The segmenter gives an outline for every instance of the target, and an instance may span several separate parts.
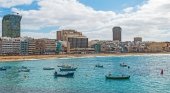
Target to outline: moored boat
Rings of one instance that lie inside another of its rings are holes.
[[[98,65],[94,65],[96,66],[94,67],[103,68],[103,65],[97,64]]]
[[[13,67],[9,66],[2,66],[4,67],[0,67],[0,71],[4,71],[8,69],[11,69]]]
[[[2,67],[0,67],[0,71],[6,71],[7,69],[8,68]]]
[[[58,67],[66,68],[71,67],[70,65],[58,65]]]
[[[64,67],[59,69],[61,70],[59,71],[76,71],[77,68],[73,67]]]
[[[118,79],[116,80],[121,79],[119,80],[124,79],[129,79],[131,77],[128,75],[123,75],[117,76],[109,75],[104,76],[107,78],[105,79],[116,79],[114,80]]]
[[[13,67],[9,66],[2,66],[7,69],[11,69]]]
[[[54,70],[56,68],[48,67],[44,67],[43,70]]]
[[[54,76],[57,77],[73,77],[74,76],[74,72],[63,72],[57,73],[59,72],[55,71]]]
[[[27,67],[23,66],[21,66],[21,69],[27,69]]]
[[[127,67],[128,65],[123,63],[119,65],[122,67]]]
[[[30,69],[19,69],[18,72],[30,72]]]

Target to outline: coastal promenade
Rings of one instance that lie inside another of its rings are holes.
[[[116,53],[112,54],[108,53],[91,54],[66,54],[52,55],[35,55],[21,56],[0,56],[0,62],[4,62],[17,61],[33,60],[37,60],[50,59],[63,58],[67,58],[82,57],[89,57],[104,56],[126,56],[137,55],[141,55],[154,54],[152,55],[159,54],[170,54],[169,52],[165,52],[167,53]]]

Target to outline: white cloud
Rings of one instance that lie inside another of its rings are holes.
[[[32,37],[36,39],[41,38],[48,38],[55,37],[56,35],[56,31],[50,31],[49,33],[37,32],[23,32],[20,34],[24,37]],[[55,38],[53,38],[53,39],[54,39]]]
[[[129,8],[125,8],[123,11],[127,13],[132,12],[133,12],[134,8],[135,7],[127,7]]]
[[[35,0],[0,0],[0,7],[9,8],[13,6],[22,5],[26,4],[30,4]]]
[[[114,13],[116,12],[108,11],[97,11],[90,7],[84,5],[80,3],[76,0],[40,0],[37,4],[41,7],[37,10],[30,10],[26,11],[14,8],[11,10],[13,11],[21,13],[23,15],[22,24],[22,28],[25,32],[23,34],[31,36],[32,36],[33,33],[36,37],[45,36],[43,37],[55,38],[56,35],[48,34],[44,34],[41,31],[43,28],[53,26],[59,26],[61,30],[62,29],[75,29],[79,31],[81,31],[91,39],[104,39],[111,40],[112,38],[112,27],[117,25],[122,27],[123,31],[122,33],[123,35],[123,40],[133,40],[133,37],[137,36],[141,36],[146,40],[152,40],[150,41],[157,40],[169,40],[170,34],[168,31],[170,30],[170,6],[169,8],[170,3],[169,0],[148,0],[144,5],[138,6],[137,10],[133,11],[134,7],[130,7],[125,9],[124,10],[125,13],[119,14]],[[25,33],[26,30],[31,30],[36,31],[38,32],[29,32]]]

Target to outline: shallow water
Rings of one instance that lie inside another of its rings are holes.
[[[12,66],[12,68],[6,71],[0,71],[0,93],[170,93],[170,55],[144,55],[142,56],[125,56],[105,57],[83,58],[52,59],[46,60],[38,60],[19,62],[8,62],[0,63],[0,66]],[[58,69],[57,65],[61,65],[64,64],[69,64],[78,67],[76,72],[74,78],[65,78],[61,77],[55,78],[53,75],[55,70],[49,71],[43,70],[43,67],[55,67],[57,71]],[[106,80],[105,77],[109,72],[115,75],[126,74],[131,76],[129,80]],[[26,66],[32,70],[29,72],[23,72],[19,73],[16,68],[22,66]],[[120,67],[119,64],[124,62],[129,65],[131,69]],[[95,68],[95,65],[99,63],[105,67],[103,68]],[[164,69],[164,75],[160,75],[161,69]]]

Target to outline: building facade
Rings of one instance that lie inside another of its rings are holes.
[[[30,39],[32,40],[29,40],[28,45],[28,51],[29,55],[31,55],[35,54],[36,48],[36,43],[34,39]]]
[[[64,30],[60,31],[57,31],[57,40],[60,41],[67,41],[68,39],[68,37],[79,37],[83,36],[81,32],[78,32],[74,30]]]
[[[101,44],[95,44],[91,47],[94,48],[95,52],[96,53],[100,53],[101,51]]]
[[[70,49],[77,48],[88,48],[88,38],[84,37],[70,37],[69,36],[68,41],[70,44]]]
[[[121,41],[121,34],[122,30],[121,27],[113,27],[112,32],[113,30],[113,41]]]
[[[20,53],[20,38],[2,38],[2,42],[1,49],[2,50],[1,54],[4,55],[19,55]]]
[[[63,49],[62,48],[62,42],[58,41],[57,43],[56,41],[56,53],[59,54],[61,53]]]
[[[56,40],[54,39],[44,39],[45,43],[45,51],[44,49],[45,54],[56,54]]]
[[[34,54],[41,54],[39,55],[48,54],[55,54],[56,52],[56,40],[54,39],[35,39],[35,49]]]
[[[0,37],[0,56],[2,53],[2,39]]]
[[[2,23],[2,37],[7,37],[16,38],[20,37],[20,27],[21,29],[20,23],[22,16],[13,14],[7,14],[9,15],[5,15],[3,18]]]
[[[26,41],[21,41],[20,44],[20,55],[29,55],[28,49],[28,45],[29,45],[28,41],[24,40]]]
[[[134,42],[142,42],[142,37],[134,37]]]
[[[78,52],[82,51],[83,54],[84,50],[89,50],[87,49],[88,47],[88,38],[83,35],[82,32],[80,32],[73,30],[60,30],[62,31],[57,31],[57,39],[58,41],[62,41],[63,46],[63,50],[61,51],[68,53],[72,53],[70,52],[77,53],[74,51],[78,51]],[[87,54],[87,51],[86,52]]]

